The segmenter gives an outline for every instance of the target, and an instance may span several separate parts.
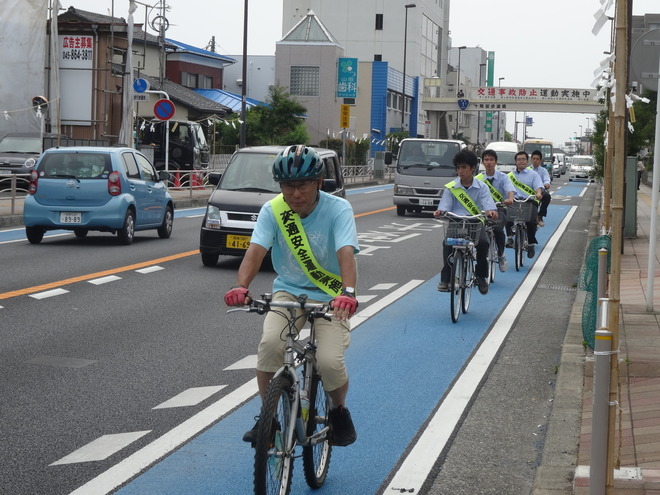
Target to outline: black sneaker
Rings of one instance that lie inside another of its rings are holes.
[[[438,291],[443,292],[450,292],[449,282],[442,282],[442,281],[438,284],[437,289]]]
[[[528,246],[527,255],[528,258],[533,258],[535,254],[535,247],[533,244]]]
[[[256,421],[252,429],[246,432],[243,437],[242,439],[244,442],[251,443],[253,447],[254,446],[256,442],[257,432],[258,434],[259,421],[259,417],[254,418]]]
[[[514,246],[514,240],[512,237],[508,237],[510,238],[507,238],[505,246],[507,248],[513,248]]]
[[[329,411],[328,416],[330,428],[329,440],[331,445],[336,446],[347,446],[355,442],[357,438],[357,436],[351,417],[349,410],[342,406],[340,406]]]
[[[489,289],[489,286],[487,281],[485,277],[477,277],[477,283],[479,291],[482,294],[487,294]]]

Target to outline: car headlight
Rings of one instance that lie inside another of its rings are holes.
[[[396,185],[394,187],[394,194],[401,195],[414,195],[413,188],[408,186]]]
[[[206,228],[213,229],[221,229],[221,222],[220,209],[212,205],[208,205],[205,218],[205,224]]]

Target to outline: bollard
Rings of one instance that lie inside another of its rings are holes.
[[[595,340],[592,403],[592,432],[589,495],[601,495],[606,493],[608,437],[610,404],[609,403],[610,365],[612,353],[612,332],[602,328],[595,332]],[[604,299],[601,303],[602,310],[600,315],[601,323],[606,323],[608,311],[608,301]]]

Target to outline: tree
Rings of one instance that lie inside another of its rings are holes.
[[[246,111],[247,141],[247,146],[308,144],[310,138],[306,130],[302,116],[306,113],[307,109],[293,99],[285,89],[280,86],[271,86],[265,104],[256,106]],[[240,142],[240,125],[237,114],[223,123],[216,124],[216,140],[222,145],[234,145]]]

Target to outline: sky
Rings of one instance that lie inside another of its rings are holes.
[[[595,71],[610,49],[610,22],[604,26],[597,37],[591,32],[595,22],[594,14],[601,8],[601,0],[452,0],[450,7],[450,34],[453,46],[479,46],[485,50],[495,52],[495,81],[504,76],[502,86],[512,87],[541,86],[551,88],[591,88]],[[165,36],[204,49],[215,35],[216,51],[228,55],[241,55],[243,43],[243,3],[239,0],[167,0],[170,10],[166,15],[171,25]],[[248,17],[248,54],[253,55],[274,55],[276,42],[282,38],[282,0],[249,0]],[[591,129],[593,115],[580,114],[531,113],[534,123],[528,130],[528,135],[553,140],[556,145],[586,133],[587,128]],[[71,5],[80,9],[109,14],[114,5],[114,15],[127,18],[129,0],[60,0],[65,8]],[[656,0],[633,0],[633,16],[648,13],[660,13],[660,3]],[[514,112],[507,112],[507,130],[513,134],[515,117]],[[135,22],[143,23],[145,15],[145,7],[139,4]],[[615,7],[611,7],[606,14],[613,16]],[[153,5],[156,0],[142,2]],[[523,133],[521,124],[518,133]],[[519,114],[517,121],[523,120]]]

